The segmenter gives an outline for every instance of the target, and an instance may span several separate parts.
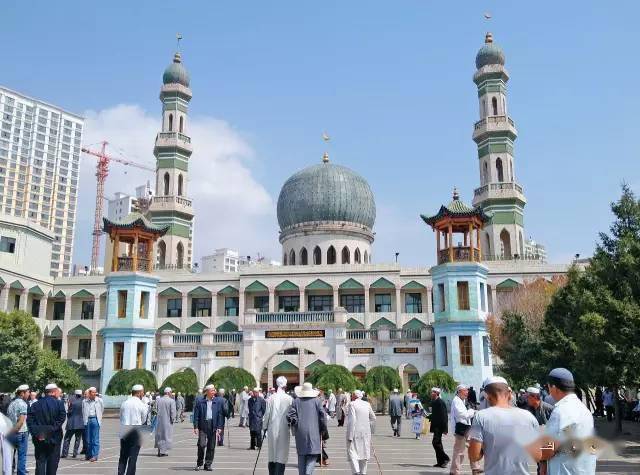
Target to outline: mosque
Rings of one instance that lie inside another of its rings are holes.
[[[104,275],[52,278],[48,276],[53,234],[36,224],[4,216],[0,221],[0,234],[16,238],[16,252],[0,261],[0,310],[21,309],[31,313],[43,332],[43,346],[81,365],[85,374],[104,390],[113,374],[121,369],[145,368],[154,372],[159,383],[174,372],[192,367],[202,385],[213,372],[224,366],[244,367],[265,387],[281,374],[297,385],[319,364],[341,364],[359,377],[380,364],[396,368],[408,388],[424,373],[437,367],[450,373],[455,379],[479,387],[482,380],[492,374],[492,358],[485,320],[515,288],[527,281],[565,274],[569,265],[549,264],[528,249],[524,237],[524,188],[516,181],[514,143],[518,133],[507,108],[507,73],[503,51],[488,33],[477,55],[473,81],[477,85],[480,117],[472,129],[478,152],[479,187],[474,190],[471,206],[463,203],[457,191],[439,209],[421,210],[426,232],[436,232],[436,263],[433,268],[411,268],[374,262],[376,199],[365,177],[325,157],[287,178],[278,197],[277,210],[283,266],[252,265],[234,273],[205,273],[193,271],[193,236],[194,214],[187,184],[192,148],[189,130],[190,77],[179,52],[164,72],[160,95],[163,116],[162,129],[156,136],[154,150],[157,161],[156,192],[146,214],[132,214],[119,222],[104,221],[107,242]]]

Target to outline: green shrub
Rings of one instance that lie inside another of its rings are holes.
[[[143,369],[133,369],[131,370],[120,370],[114,374],[108,384],[105,394],[110,395],[125,395],[130,394],[132,387],[136,384],[143,384],[145,391],[158,391],[157,384],[155,375],[150,371]]]
[[[207,384],[214,384],[218,388],[225,388],[228,392],[232,389],[241,390],[245,385],[252,390],[256,385],[256,381],[252,374],[244,369],[226,366],[221,368],[212,374],[207,381]]]
[[[431,397],[431,388],[438,387],[444,392],[453,392],[457,386],[457,382],[453,378],[453,377],[443,370],[434,369],[429,371],[422,376],[416,384],[413,389],[418,394],[418,398],[423,402],[423,405],[428,405]]]
[[[198,391],[198,386],[197,377],[194,371],[190,368],[183,368],[185,369],[172,374],[166,378],[160,386],[161,391],[162,390],[167,387],[171,387],[174,393],[180,392],[184,395],[195,395]]]
[[[365,377],[364,384],[365,390],[369,395],[379,397],[381,400],[383,414],[386,409],[386,402],[389,396],[389,393],[394,389],[402,390],[402,382],[399,374],[397,370],[388,366],[377,366],[368,371]]]
[[[311,382],[315,387],[328,391],[330,389],[335,392],[337,389],[341,388],[346,391],[350,392],[358,388],[360,384],[359,382],[346,367],[339,365],[328,364],[317,367],[305,381]]]

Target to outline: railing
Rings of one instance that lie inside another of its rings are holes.
[[[181,196],[176,196],[170,195],[172,196],[154,196],[151,201],[155,204],[161,204],[163,205],[176,203],[183,206],[190,207],[192,206],[192,200],[188,198]]]
[[[191,345],[197,344],[195,345],[207,344],[207,338],[210,334],[212,336],[211,343],[239,343],[243,341],[243,332],[213,332],[204,334],[192,333],[177,333],[172,335],[172,343],[178,345],[182,344]]]
[[[525,257],[518,254],[506,255],[508,254],[488,255],[483,254],[482,259],[484,261],[508,261],[513,260],[541,262],[546,262],[546,256],[541,254],[525,254]]]
[[[325,312],[289,312],[267,313],[256,313],[256,323],[311,323],[334,322],[334,312],[330,311]]]
[[[161,132],[157,134],[157,139],[167,140],[174,139],[174,138],[187,143],[191,143],[191,138],[184,134],[177,132]]]
[[[499,125],[505,123],[509,123],[510,125],[515,127],[514,121],[510,117],[502,115],[498,115],[494,116],[489,116],[486,118],[476,122],[473,129],[477,130],[485,126],[490,127],[494,125]]]
[[[202,334],[191,334],[187,333],[185,334],[176,334],[172,335],[174,345],[175,344],[200,344],[202,340]]]
[[[514,190],[522,194],[524,189],[519,184],[511,182],[502,182],[500,183],[491,183],[475,189],[474,192],[474,196],[479,196],[485,193],[489,190],[493,191]]]
[[[218,332],[213,334],[213,339],[214,343],[235,343],[242,342],[243,338],[243,332]]]
[[[150,271],[151,267],[149,259],[140,257],[137,258],[137,268],[134,268],[134,261],[133,257],[117,257],[117,271]]]
[[[390,329],[390,340],[422,340],[422,329]]]
[[[471,247],[465,246],[458,246],[453,248],[453,262],[466,261],[480,261],[480,254],[479,249]],[[442,264],[444,263],[451,262],[450,249],[446,248],[439,251],[438,258],[438,264]]]
[[[354,330],[346,330],[346,338],[350,340],[378,340],[378,330],[373,329],[373,330],[356,329]]]
[[[194,263],[193,265],[189,265],[185,263],[186,264],[157,264],[153,266],[153,269],[158,271],[167,270],[185,270],[194,273],[198,272],[198,264]]]

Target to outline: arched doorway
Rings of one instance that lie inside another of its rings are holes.
[[[168,172],[165,172],[164,177],[164,187],[163,192],[164,190],[164,196],[168,196],[169,195],[170,181],[170,176]]]
[[[307,265],[308,263],[308,256],[306,248],[303,247],[300,253],[300,264],[303,265]]]
[[[158,242],[158,264],[161,269],[165,267],[166,263],[166,246],[165,242],[162,240]]]
[[[313,254],[313,263],[314,265],[318,265],[322,264],[322,253],[320,247],[316,246],[314,249]]]
[[[350,262],[350,252],[347,246],[344,246],[342,250],[342,264],[349,264]]]
[[[360,364],[358,364],[351,371],[354,377],[360,381],[364,381],[364,379],[366,375],[366,369],[364,365]]]
[[[510,234],[506,229],[503,229],[500,234],[501,248],[501,254],[502,258],[507,259],[512,259],[511,245]]]
[[[303,348],[294,347],[280,350],[269,358],[264,365],[260,374],[260,386],[263,388],[275,387],[275,380],[280,376],[285,376],[287,379],[287,389],[292,389],[296,386],[302,384],[306,375],[310,374],[309,365],[313,371],[318,360],[314,352]],[[321,362],[318,364],[325,364]]]
[[[408,389],[412,389],[419,379],[419,374],[415,366],[411,364],[405,364],[403,368],[401,366],[401,377],[404,388]]]
[[[330,246],[327,252],[327,264],[335,264],[336,262],[336,252],[334,247],[332,246]]]

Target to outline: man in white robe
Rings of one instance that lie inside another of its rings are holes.
[[[276,379],[277,391],[270,396],[267,401],[267,407],[263,421],[263,427],[267,430],[268,453],[268,467],[269,475],[283,475],[289,454],[290,434],[287,418],[286,417],[293,400],[285,391],[287,380],[283,375]]]
[[[329,393],[329,395],[327,407],[330,417],[335,417],[336,409],[336,404],[337,402],[336,397],[332,390],[330,388]]]
[[[157,422],[155,430],[155,446],[158,450],[158,457],[168,456],[168,451],[172,448],[173,428],[177,413],[175,400],[171,397],[172,393],[171,388],[167,387],[164,391],[164,396],[157,399]]]
[[[347,407],[346,427],[347,455],[354,475],[366,475],[368,460],[370,458],[371,444],[371,438],[373,431],[376,417],[369,403],[362,400],[363,395],[362,391],[356,390],[354,393],[354,399]]]
[[[247,419],[249,415],[249,409],[248,402],[251,396],[248,391],[248,387],[245,386],[239,396],[240,410],[239,409],[240,418],[239,427],[245,427],[247,423]]]
[[[126,401],[122,403],[120,410],[120,451],[117,471],[118,475],[135,475],[138,456],[142,442],[142,435],[140,430],[145,423],[149,409],[148,404],[143,402],[144,387],[138,384],[132,387],[131,395]]]

